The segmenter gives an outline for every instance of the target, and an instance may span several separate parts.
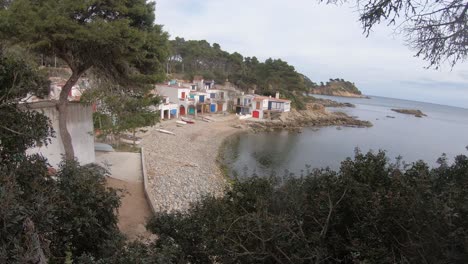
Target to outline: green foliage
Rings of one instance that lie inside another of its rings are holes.
[[[442,158],[440,167],[431,170],[422,160],[402,169],[398,164],[389,164],[384,152],[363,154],[357,151],[354,159],[349,158],[343,162],[339,173],[328,170],[314,170],[306,177],[277,179],[251,178],[235,183],[222,198],[207,198],[195,206],[186,214],[178,213],[158,216],[150,221],[147,227],[160,237],[151,247],[155,251],[172,253],[172,263],[210,263],[214,260],[220,263],[433,263],[466,263],[468,259],[468,197],[468,157],[459,155],[451,166]]]
[[[331,95],[333,95],[340,92],[347,92],[358,95],[362,95],[361,91],[356,87],[354,83],[337,78],[338,79],[331,79],[327,82],[324,85],[323,81],[319,86],[311,86],[314,92],[315,93]]]
[[[140,127],[151,126],[159,122],[160,112],[153,109],[160,103],[160,98],[151,94],[146,93],[146,89],[137,91],[116,89],[109,91],[109,89],[101,89],[97,88],[86,92],[84,96],[84,100],[89,101],[99,102],[98,112],[94,113],[93,117],[95,128],[100,129],[105,134],[118,134],[125,131],[135,132],[136,129]]]
[[[0,11],[0,33],[11,41],[23,44],[42,54],[56,56],[66,62],[73,72],[79,76],[89,69],[98,72],[101,76],[125,85],[129,84],[154,82],[163,78],[161,64],[167,58],[167,33],[163,32],[161,25],[154,25],[154,3],[143,0],[127,1],[122,0],[109,2],[100,0],[85,1],[68,0],[59,2],[51,0],[46,1],[14,0],[7,9]]]
[[[116,127],[117,131],[124,131],[129,130],[131,131],[139,127],[154,125],[158,120],[159,115],[157,111],[152,111],[148,108],[155,105],[159,102],[158,98],[149,95],[147,96],[113,96],[104,98],[104,103],[111,114],[115,115],[116,119]]]
[[[24,224],[29,220],[33,221],[38,234],[44,239],[41,244],[46,249],[46,241],[57,226],[57,222],[54,213],[57,210],[56,201],[60,199],[53,180],[47,174],[47,170],[45,160],[38,156],[26,157],[20,162],[0,162],[0,213],[2,220],[0,223],[0,263],[27,263],[33,259],[35,254],[33,248],[35,245],[32,240],[34,233],[28,232],[24,229]]]
[[[72,138],[67,127],[67,117],[66,112],[68,100],[68,95],[81,76],[91,70],[107,81],[127,87],[145,87],[165,78],[162,66],[168,55],[167,41],[168,35],[162,30],[162,26],[154,24],[155,16],[155,3],[144,0],[118,0],[114,1],[96,0],[65,0],[61,1],[49,0],[38,1],[32,0],[15,0],[8,4],[7,8],[0,9],[0,40],[7,40],[12,43],[17,43],[46,56],[56,56],[66,63],[72,73],[61,90],[58,102],[58,122],[66,159],[75,159]]]
[[[32,95],[41,96],[47,92],[48,82],[43,73],[37,70],[37,65],[32,64],[22,55],[18,49],[5,49],[0,46],[0,109],[2,120],[0,127],[0,136],[1,140],[0,155],[0,161],[10,159],[18,159],[26,149],[38,145],[48,143],[47,137],[54,133],[48,126],[48,119],[40,113],[32,111],[22,111],[18,106],[20,101]]]
[[[80,166],[77,162],[72,161],[68,161],[61,164],[59,172],[57,175],[57,188],[61,194],[61,199],[56,216],[60,226],[57,231],[57,243],[52,244],[52,250],[58,254],[63,254],[68,250],[75,256],[79,256],[85,253],[97,257],[112,255],[115,250],[119,248],[123,238],[117,227],[117,218],[116,211],[120,205],[120,190],[105,187],[107,172],[102,167],[95,165]]]
[[[47,118],[39,112],[29,110],[19,103],[29,94],[41,95],[48,85],[47,79],[23,58],[23,56],[15,52],[0,50],[0,113],[2,119],[0,129],[0,263],[43,263],[45,257],[52,263],[64,263],[66,252],[72,252],[75,258],[84,252],[96,258],[113,254],[120,245],[121,235],[116,226],[117,221],[116,210],[120,204],[120,196],[116,190],[105,187],[105,170],[96,166],[81,166],[73,161],[64,162],[56,177],[52,177],[47,160],[39,155],[26,155],[26,149],[43,144],[47,144],[53,134]]]
[[[46,160],[39,156],[27,156],[20,162],[4,162],[0,167],[0,214],[3,218],[0,222],[0,263],[26,263],[36,258],[38,247],[44,252],[52,263],[62,263],[66,252],[72,252],[74,258],[84,253],[89,254],[97,258],[113,254],[121,246],[122,236],[116,226],[117,221],[116,210],[120,204],[120,196],[115,189],[105,188],[105,170],[96,166],[80,166],[74,162],[64,163],[55,180],[49,175]],[[33,231],[29,232],[25,230],[25,224],[31,220],[35,227]],[[34,236],[40,237],[38,241],[34,242]]]

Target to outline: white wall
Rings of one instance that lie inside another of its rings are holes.
[[[160,85],[156,85],[156,90],[158,94],[169,97],[170,102],[177,103],[180,101],[178,100],[182,98],[182,92],[185,92],[185,96],[188,97],[190,92],[190,88],[186,88],[171,86]]]
[[[71,135],[74,148],[75,156],[81,164],[86,164],[95,162],[95,157],[92,115],[92,109],[91,105],[85,105],[77,103],[70,103],[68,107],[67,122],[67,127]],[[41,112],[49,118],[55,133],[55,138],[51,138],[51,144],[45,146],[29,149],[27,154],[39,153],[48,159],[50,165],[57,168],[62,159],[62,155],[64,154],[64,148],[61,140],[58,122],[58,112],[53,104],[48,104],[47,106],[36,108],[34,105],[32,110]]]

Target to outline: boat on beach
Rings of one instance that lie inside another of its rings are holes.
[[[135,139],[132,135],[124,134],[120,136],[120,141],[128,144],[132,144],[139,145],[141,142],[141,138],[139,137],[135,137]]]
[[[180,119],[188,124],[194,124],[195,123],[192,119],[186,118],[182,118]]]
[[[170,131],[161,129],[157,129],[155,130],[161,133],[173,135],[174,135],[176,134]]]
[[[214,122],[215,120],[209,117],[202,117],[202,118],[211,122]]]
[[[188,123],[184,121],[179,121],[179,120],[175,122],[179,125],[185,125]]]

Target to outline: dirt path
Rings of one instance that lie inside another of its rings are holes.
[[[145,225],[147,220],[152,214],[149,206],[145,197],[142,183],[133,183],[111,178],[108,178],[107,183],[109,187],[125,189],[127,193],[122,200],[122,204],[119,210],[119,220],[118,227],[131,241],[140,237],[147,238],[152,234],[146,230]]]
[[[145,239],[150,237],[151,233],[146,230],[145,225],[148,219],[152,214],[151,210],[145,196],[143,184],[141,165],[141,158],[139,153],[134,153],[114,152],[108,153],[96,152],[96,158],[97,162],[106,166],[107,163],[112,176],[107,178],[107,185],[111,187],[122,189],[126,192],[119,210],[119,220],[118,227],[131,241],[140,237]]]

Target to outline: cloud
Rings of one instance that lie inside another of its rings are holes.
[[[179,36],[189,39],[205,39],[212,43],[218,43],[229,52],[237,51],[245,56],[256,56],[262,60],[270,57],[283,59],[294,65],[296,69],[318,82],[338,77],[353,81],[367,94],[392,96],[415,100],[424,100],[438,103],[468,107],[468,64],[458,64],[455,69],[430,70],[424,69],[427,63],[413,56],[414,52],[405,47],[401,36],[394,33],[392,28],[381,25],[376,26],[370,36],[366,38],[363,34],[355,8],[350,5],[337,6],[321,4],[317,1],[303,0],[282,1],[278,0],[202,0],[158,0],[157,5],[157,22],[163,24],[172,37]],[[431,86],[431,93],[427,93],[426,86]],[[457,87],[448,91],[446,87]]]

